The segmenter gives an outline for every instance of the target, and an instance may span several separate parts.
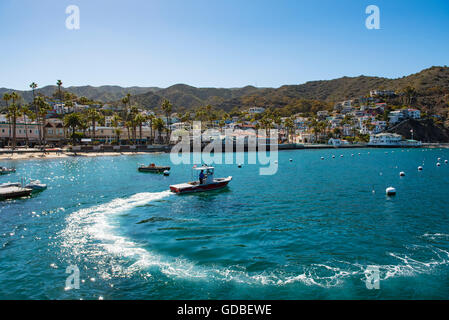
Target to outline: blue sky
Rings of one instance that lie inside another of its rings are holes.
[[[369,75],[395,77],[411,74],[433,65],[449,65],[449,0],[419,0],[290,0],[269,1],[263,0],[157,0],[0,0],[0,87],[24,89],[33,81],[43,86],[55,83],[57,79],[62,79],[65,86],[78,85],[169,86],[179,82],[202,87],[238,87],[248,85],[264,87],[278,87],[285,84],[297,84],[312,80],[330,79],[345,76]],[[381,30],[368,30],[365,26],[365,8],[372,3],[380,8]],[[80,30],[69,30],[65,28],[66,7],[72,4],[80,6]]]

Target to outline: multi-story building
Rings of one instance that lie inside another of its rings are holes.
[[[378,146],[394,146],[401,145],[403,139],[401,135],[397,134],[389,133],[382,133],[378,134],[375,134],[370,136],[370,138],[369,145]]]
[[[253,114],[259,114],[264,112],[265,110],[265,108],[261,107],[253,107],[249,109],[248,112],[248,113]]]

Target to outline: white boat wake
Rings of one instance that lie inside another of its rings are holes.
[[[60,233],[63,240],[62,247],[65,254],[75,260],[70,263],[81,264],[90,261],[95,261],[100,278],[109,279],[116,277],[128,277],[142,272],[145,278],[153,275],[149,272],[159,272],[169,277],[194,280],[199,279],[222,281],[233,281],[239,283],[255,285],[268,285],[283,286],[295,283],[301,283],[305,285],[327,288],[341,285],[346,278],[357,277],[364,282],[366,266],[342,261],[335,261],[324,264],[314,264],[302,267],[299,273],[293,274],[284,271],[266,272],[258,274],[251,274],[242,267],[201,266],[184,259],[166,257],[152,253],[126,237],[119,235],[115,232],[116,226],[111,224],[110,217],[170,196],[170,190],[156,193],[140,193],[127,198],[119,198],[107,203],[77,211],[66,218],[68,226]],[[387,253],[391,257],[398,260],[398,264],[384,265],[378,265],[381,280],[402,276],[413,276],[417,274],[428,273],[440,265],[449,264],[449,252],[429,246],[420,248],[416,246],[412,251],[423,250],[432,254],[430,261],[420,261],[403,254]]]

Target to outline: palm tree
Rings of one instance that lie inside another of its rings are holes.
[[[33,81],[30,85],[31,90],[32,88],[33,100],[33,105],[36,117],[37,120],[38,117],[38,108],[35,103],[35,89],[39,86],[34,82]]]
[[[11,100],[11,95],[7,93],[6,92],[3,96],[3,100],[4,100],[6,104],[7,110],[9,110],[9,100]],[[8,115],[9,131],[9,135],[8,144],[10,144],[11,138],[11,120],[9,116],[9,112],[8,111]]]
[[[27,117],[29,117],[31,111],[28,104],[27,104],[23,106],[21,111],[23,115],[24,121],[25,132],[26,142],[26,146],[28,146],[29,141],[28,136],[27,119]]]
[[[92,108],[88,110],[87,115],[87,120],[91,122],[92,126],[92,140],[95,140],[96,136],[96,122],[100,120],[100,115],[98,111],[93,108]]]
[[[167,143],[171,142],[170,141],[170,115],[172,111],[172,105],[166,98],[163,102],[161,107],[163,112],[165,113],[167,120]]]
[[[117,144],[120,145],[120,137],[122,130],[120,128],[116,128],[115,127],[114,132],[116,136]]]
[[[128,120],[128,105],[130,104],[131,100],[131,94],[129,93],[128,92],[124,98],[122,98],[122,102],[124,105],[124,112],[123,119]]]
[[[132,126],[132,122],[130,121],[126,121],[125,123],[126,129],[127,127],[128,142],[131,143],[130,130],[130,129]]]
[[[152,114],[151,114],[147,116],[147,119],[150,123],[150,142],[152,145],[153,141],[153,121],[155,120],[155,116]]]
[[[74,145],[75,144],[75,140],[76,136],[75,137],[76,128],[82,124],[82,121],[79,113],[73,113],[66,115],[64,118],[64,125],[67,127],[72,129],[72,133],[71,135],[72,139]]]
[[[16,145],[16,133],[17,119],[20,115],[20,107],[17,102],[21,99],[21,96],[15,92],[14,91],[11,95],[12,103],[9,107],[8,110],[11,116],[12,120],[12,128],[13,132],[12,145],[13,150],[15,149]]]
[[[153,128],[158,131],[158,134],[159,142],[162,142],[162,138],[161,133],[163,132],[165,125],[164,126],[164,121],[160,118],[156,118],[153,122]]]
[[[62,84],[63,84],[61,80],[57,80],[58,92],[60,103],[62,103],[62,102],[63,98],[62,100],[61,88]]]
[[[287,141],[290,142],[290,134],[291,130],[295,129],[294,128],[294,123],[292,119],[291,118],[287,118],[285,122],[285,126],[287,130]]]
[[[135,115],[134,120],[135,124],[139,126],[139,138],[141,144],[142,142],[142,126],[146,119],[142,114],[139,113]]]
[[[121,118],[116,114],[114,114],[111,121],[112,126],[115,128],[114,131],[117,137],[117,143],[120,144],[119,139],[120,141],[120,137],[121,131],[118,127],[119,127],[119,122],[120,124]],[[117,133],[118,131],[118,135]]]
[[[407,87],[403,89],[403,92],[406,97],[406,103],[410,106],[412,103],[417,93],[415,89],[416,88],[410,87],[412,86],[407,86]]]
[[[48,104],[42,96],[38,96],[35,100],[35,103],[38,108],[38,116],[37,120],[38,124],[40,121],[39,128],[40,126],[39,133],[39,141],[41,146],[44,139],[45,141],[45,133],[43,129],[45,125],[45,121],[47,113],[50,108]]]

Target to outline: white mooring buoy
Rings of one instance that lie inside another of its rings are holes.
[[[402,176],[400,177],[405,176],[405,172],[400,172],[400,174],[398,175]]]
[[[170,175],[170,171],[166,170],[163,172],[164,177],[165,176],[169,176]]]
[[[332,158],[335,158],[335,155],[333,155]]]
[[[289,159],[290,162],[293,162],[293,159]]]
[[[423,169],[422,165],[421,167],[420,165],[418,168],[419,171],[422,171]]]
[[[321,156],[321,160],[324,160],[326,158],[322,157]]]
[[[386,190],[386,195],[388,196],[392,196],[396,195],[396,189],[393,187],[388,187]]]
[[[238,164],[238,168],[242,168],[242,164]]]
[[[435,165],[439,167],[442,165],[439,163],[439,162]]]
[[[448,160],[445,160],[445,164],[449,163],[448,162]]]

